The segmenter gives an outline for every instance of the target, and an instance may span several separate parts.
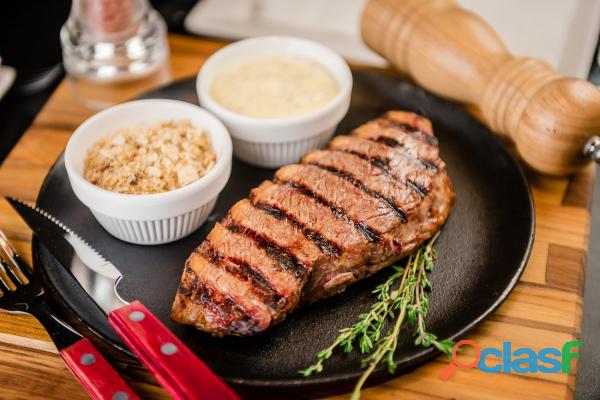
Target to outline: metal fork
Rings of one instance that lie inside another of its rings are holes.
[[[3,249],[14,266],[27,280],[23,280],[3,259],[0,259],[0,268],[11,282],[5,282],[0,278],[0,289],[2,293],[0,300],[0,308],[6,311],[14,313],[25,313],[33,315],[46,329],[58,349],[62,350],[83,337],[56,315],[47,305],[43,288],[10,244],[1,230],[0,233],[0,245]],[[10,288],[11,283],[15,286],[15,291]]]
[[[0,298],[0,308],[10,313],[26,313],[35,317],[44,327],[59,351],[64,362],[88,393],[92,399],[113,400],[139,399],[138,397],[91,343],[52,311],[48,306],[43,288],[24,261],[18,254],[8,240],[4,232],[0,229],[0,244],[14,268],[9,267],[4,260],[0,257],[0,270],[4,271],[5,277],[0,276],[0,290],[3,294]],[[11,283],[16,289],[11,289]]]

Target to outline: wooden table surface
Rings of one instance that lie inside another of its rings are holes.
[[[550,178],[528,173],[536,204],[536,236],[531,256],[520,282],[502,306],[468,337],[483,347],[501,348],[503,341],[512,341],[512,348],[529,347],[537,351],[545,347],[561,348],[564,342],[580,338],[583,282],[590,220],[589,209],[593,171],[591,167],[582,173],[569,179]],[[448,360],[442,356],[410,373],[364,391],[363,399],[401,398],[406,399],[569,399],[574,397],[576,374],[486,374],[476,369],[459,370],[450,381],[441,381],[438,375]],[[64,366],[48,336],[37,321],[26,315],[11,315],[0,311],[0,399],[83,399],[87,396]],[[34,202],[40,186],[49,168],[61,152],[74,129],[95,111],[84,107],[74,96],[68,82],[64,80],[0,168],[0,194],[13,196]],[[170,36],[171,51],[170,66],[172,80],[195,75],[205,59],[224,44],[218,42],[175,36]],[[114,353],[107,354],[143,398],[166,398],[165,394],[136,362]],[[31,232],[3,199],[0,203],[0,225],[24,257],[29,261]],[[107,90],[114,101],[123,101],[150,88],[156,82],[146,80]]]

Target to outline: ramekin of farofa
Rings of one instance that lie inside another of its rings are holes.
[[[171,242],[188,235],[204,223],[213,209],[219,194],[228,180],[231,172],[232,145],[228,131],[220,121],[202,108],[186,102],[162,99],[132,101],[117,105],[97,113],[86,121],[74,132],[65,149],[65,164],[72,189],[80,201],[87,206],[98,221],[111,235],[128,242],[149,245]]]

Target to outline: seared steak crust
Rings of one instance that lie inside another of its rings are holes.
[[[379,168],[375,168],[367,161],[352,154],[339,151],[318,150],[309,153],[303,157],[303,163],[318,166],[344,178],[369,195],[380,199],[384,201],[399,214],[399,215],[406,223],[407,216],[415,210],[421,202],[418,194],[408,186],[399,182]]]
[[[449,214],[454,198],[445,164],[439,157],[439,151],[430,121],[414,113],[392,111],[359,127],[348,136],[336,136],[326,149],[313,151],[304,156],[300,164],[286,165],[276,172],[273,181],[267,181],[251,191],[250,197],[235,204],[222,222],[218,224],[186,262],[181,283],[173,304],[172,317],[177,322],[194,325],[200,329],[218,335],[249,335],[257,333],[280,321],[298,305],[309,303],[342,291],[349,285],[400,259],[440,229]]]

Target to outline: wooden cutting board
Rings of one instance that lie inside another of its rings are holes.
[[[485,322],[468,337],[483,347],[501,348],[503,341],[511,341],[513,348],[529,347],[537,351],[545,347],[561,348],[564,342],[579,339],[581,327],[583,279],[586,262],[590,216],[589,207],[594,169],[590,167],[572,178],[547,178],[528,171],[536,206],[536,237],[530,259],[520,282],[504,304]],[[410,373],[364,391],[363,399],[401,398],[406,399],[569,399],[574,397],[576,374],[485,374],[478,370],[460,370],[450,381],[441,381],[438,376],[448,360],[442,356]],[[29,316],[16,316],[0,312],[0,398],[55,399],[86,399],[86,394],[64,366],[55,348],[39,323]],[[34,201],[46,173],[61,152],[74,129],[95,111],[83,107],[73,95],[68,83],[64,80],[0,168],[0,194]],[[177,36],[171,36],[170,72],[173,80],[196,74],[203,61],[224,43]],[[141,367],[99,343],[107,356],[131,383],[134,389],[144,398],[167,398],[165,393]],[[0,227],[29,262],[31,232],[5,201],[0,201]],[[147,90],[157,82],[142,81],[113,89],[109,94],[115,101],[123,101]],[[319,393],[293,393],[303,397],[319,397]]]

